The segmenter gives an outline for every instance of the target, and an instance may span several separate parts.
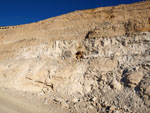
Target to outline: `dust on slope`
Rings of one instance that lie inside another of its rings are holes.
[[[46,106],[47,105],[42,104],[40,99],[39,99],[35,96],[32,95],[28,93],[29,94],[24,94],[23,92],[19,92],[15,90],[9,89],[10,90],[6,89],[2,89],[1,87],[0,92],[0,113],[61,113],[59,112],[63,113],[67,113],[67,111],[59,108],[61,107],[52,103]]]

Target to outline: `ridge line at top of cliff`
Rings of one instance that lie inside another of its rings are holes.
[[[143,32],[150,32],[150,1],[145,1],[147,2],[142,2],[126,5],[121,5],[110,7],[102,7],[93,9],[85,10],[81,10],[73,12],[59,16],[51,18],[33,23],[16,26],[9,27],[3,28],[0,29],[0,40],[3,42],[8,40],[13,42],[15,40],[42,40],[46,41],[51,40],[82,40],[86,38],[93,38],[98,37],[96,38],[105,37],[110,37],[119,36]]]
[[[129,6],[139,4],[139,5],[143,4],[150,3],[150,1],[140,1],[142,2],[137,2],[129,4],[120,4],[115,6],[111,6],[99,7],[90,9],[76,10],[75,11],[60,15],[56,16],[41,20],[29,23],[16,25],[1,26],[0,25],[0,29],[6,29],[20,27],[28,25],[33,24],[40,22],[46,21],[50,19],[54,19],[69,15],[69,14],[73,14],[79,12],[77,13],[81,12],[85,12],[88,13],[98,11],[105,11],[107,9],[117,8],[125,6]]]

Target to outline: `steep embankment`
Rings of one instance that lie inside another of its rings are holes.
[[[76,112],[84,112],[92,110],[92,111],[99,112],[103,110],[103,112],[109,111],[136,112],[142,113],[144,111],[148,113],[150,105],[150,41],[150,2],[143,2],[139,3],[109,7],[99,8],[88,10],[78,11],[57,17],[30,24],[17,26],[1,27],[0,34],[0,86],[10,88],[14,88],[25,91],[42,91],[50,95],[57,101],[65,105],[68,105],[70,109],[77,110]]]

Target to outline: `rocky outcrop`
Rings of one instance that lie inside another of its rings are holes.
[[[51,96],[54,101],[61,103],[63,107],[67,107],[77,112],[121,112],[128,113],[133,112],[144,113],[149,113],[150,99],[149,93],[150,73],[150,20],[150,2],[142,2],[129,5],[123,5],[112,7],[107,7],[88,10],[78,11],[57,17],[52,18],[35,23],[25,25],[21,25],[14,28],[2,29],[0,31],[0,87],[14,88],[25,91],[40,91]]]

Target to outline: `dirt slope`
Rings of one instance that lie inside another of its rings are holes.
[[[132,112],[143,113],[150,113],[150,36],[150,1],[133,4],[99,8],[87,10],[78,11],[30,24],[16,26],[0,27],[0,86],[3,87],[15,89],[28,92],[29,91],[34,91],[38,94],[47,95],[47,98],[52,100],[73,112],[95,112],[121,112],[128,113]]]

